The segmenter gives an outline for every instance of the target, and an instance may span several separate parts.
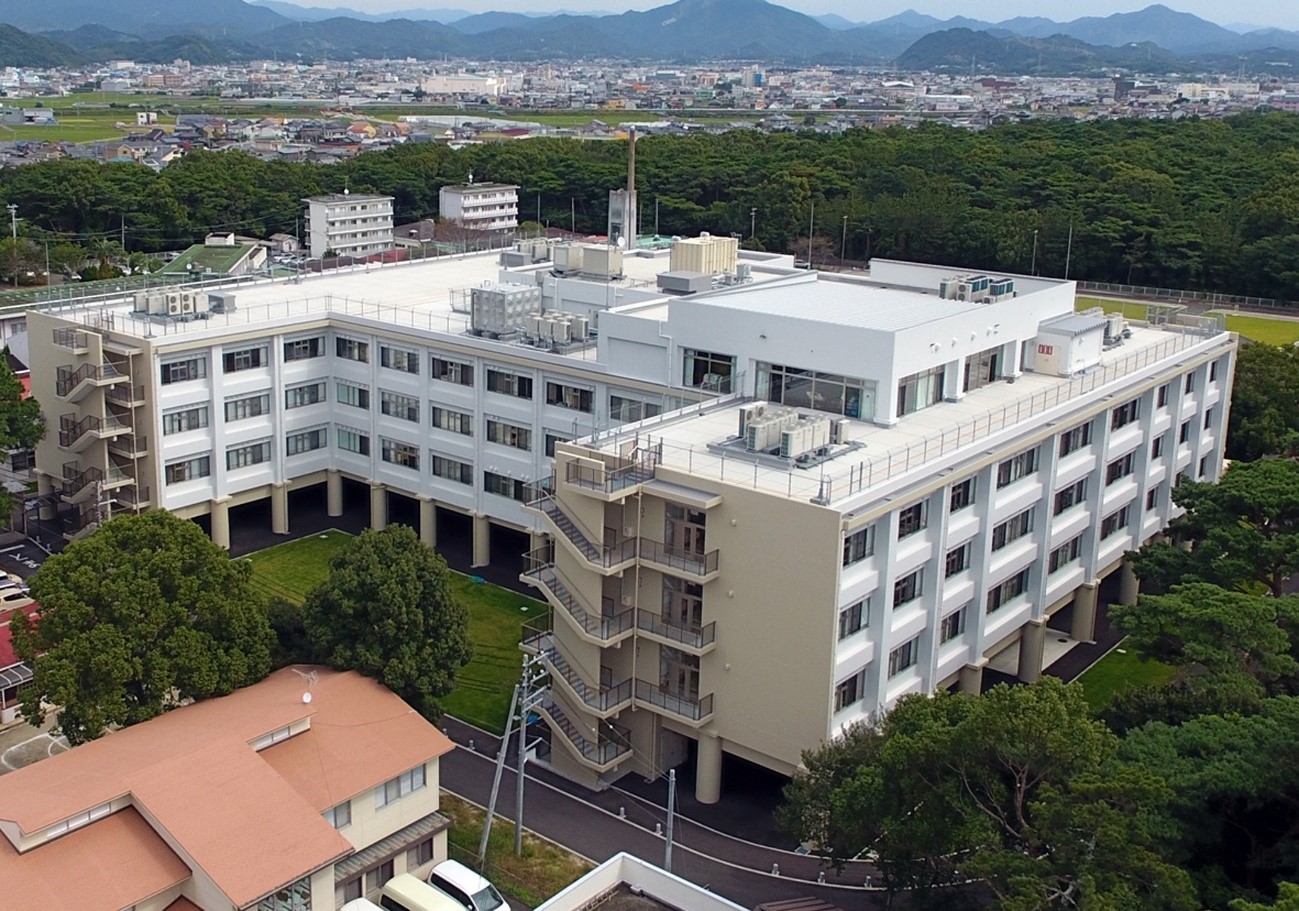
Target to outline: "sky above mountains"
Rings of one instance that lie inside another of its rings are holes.
[[[989,22],[1020,16],[1037,16],[1066,21],[1085,16],[1100,16],[1140,10],[1156,0],[876,0],[867,7],[859,0],[777,0],[781,5],[810,15],[837,14],[851,21],[874,21],[911,9],[942,19],[960,15]],[[543,4],[533,0],[289,0],[301,6],[344,7],[374,13],[413,9],[455,8],[471,12],[514,11],[535,14],[557,9],[573,12],[622,12],[630,9],[645,10],[664,5],[672,0],[556,0]],[[1292,0],[1240,0],[1226,5],[1220,0],[1172,0],[1165,5],[1232,28],[1238,27],[1299,29],[1299,2]]]

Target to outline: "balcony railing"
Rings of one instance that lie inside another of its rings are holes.
[[[89,333],[84,330],[69,328],[57,328],[53,330],[53,343],[57,346],[80,353],[89,350]]]
[[[98,383],[104,381],[115,381],[123,378],[121,373],[110,363],[106,362],[101,364],[85,364],[75,369],[70,365],[58,366],[56,373],[56,394],[65,398],[69,397],[85,382]]]
[[[141,455],[147,451],[147,436],[142,434],[128,433],[109,440],[108,445],[110,452],[127,457],[134,457]]]
[[[150,488],[131,485],[122,488],[113,495],[118,503],[129,508],[137,508],[147,506],[150,500]]]
[[[565,468],[565,479],[568,484],[612,494],[624,491],[653,478],[656,459],[652,452],[640,458],[612,466],[597,467],[576,461],[567,462]]]
[[[142,384],[133,385],[125,384],[119,384],[108,387],[104,395],[108,402],[121,406],[130,407],[141,405],[146,401],[145,388]]]
[[[650,707],[659,709],[697,724],[713,714],[713,695],[709,694],[701,698],[694,698],[669,692],[650,682],[637,678],[635,682],[635,699]]]
[[[711,622],[701,627],[684,627],[665,620],[659,615],[643,610],[637,613],[637,628],[656,637],[676,642],[696,651],[702,651],[715,643],[715,622]]]
[[[523,576],[532,584],[541,589],[582,629],[603,644],[609,644],[633,628],[633,611],[628,609],[615,613],[611,610],[596,611],[591,604],[577,594],[575,589],[555,567],[550,546],[525,554]]]
[[[702,577],[712,575],[718,571],[719,555],[717,549],[703,554],[682,551],[649,539],[640,538],[639,554],[641,561],[678,572]]]
[[[605,721],[600,722],[596,741],[589,738],[590,730],[580,727],[571,720],[551,694],[547,693],[537,707],[546,715],[551,728],[559,733],[579,755],[593,765],[604,768],[631,754],[632,750],[629,733],[624,729]]]
[[[71,500],[79,493],[88,487],[104,480],[104,473],[102,469],[92,466],[82,469],[78,463],[73,462],[63,464],[63,471],[62,492],[64,497]]]
[[[592,537],[571,518],[551,495],[547,494],[528,503],[528,507],[542,512],[588,562],[609,569],[635,559],[637,550],[636,539],[630,537],[615,545],[598,545],[592,542]]]
[[[95,433],[102,437],[107,434],[124,432],[130,430],[115,417],[110,415],[106,418],[101,418],[95,415],[86,415],[78,419],[75,414],[60,415],[59,441],[61,447],[69,448],[88,433]]]

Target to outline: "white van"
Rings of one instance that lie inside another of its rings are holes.
[[[408,873],[403,873],[392,878],[383,887],[380,902],[381,907],[390,911],[462,911],[461,905],[453,898]]]
[[[340,911],[382,911],[381,907],[363,897],[348,902],[343,905]]]
[[[473,870],[454,860],[448,860],[436,865],[429,874],[428,879],[429,884],[451,896],[467,911],[496,911],[499,907],[508,911],[507,903],[496,888],[486,879]]]

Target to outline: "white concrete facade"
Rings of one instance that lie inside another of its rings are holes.
[[[393,198],[379,195],[342,193],[307,198],[302,201],[307,204],[305,229],[311,258],[322,258],[328,253],[343,256],[364,256],[393,249]]]
[[[439,213],[441,218],[471,229],[491,231],[512,231],[518,226],[518,186],[493,183],[471,183],[467,185],[447,186],[439,190]]]

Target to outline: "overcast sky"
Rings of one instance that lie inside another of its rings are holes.
[[[940,18],[962,15],[989,21],[1024,15],[1036,15],[1064,21],[1083,16],[1103,16],[1118,12],[1134,11],[1149,5],[1154,0],[874,0],[867,13],[861,0],[786,0],[781,5],[809,14],[837,13],[853,21],[881,19],[910,8]],[[334,7],[341,6],[372,12],[412,9],[460,9],[469,11],[510,10],[536,13],[548,9],[562,9],[575,12],[595,11],[620,12],[629,9],[648,9],[668,4],[672,0],[551,0],[542,4],[536,0],[290,0],[304,6]],[[1238,0],[1232,4],[1218,0],[1169,0],[1165,5],[1226,25],[1238,24],[1299,29],[1299,3],[1294,0]]]

